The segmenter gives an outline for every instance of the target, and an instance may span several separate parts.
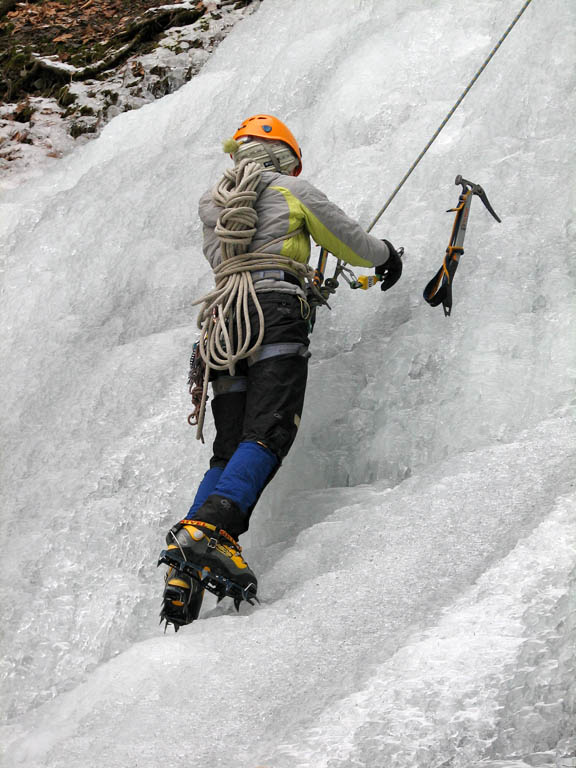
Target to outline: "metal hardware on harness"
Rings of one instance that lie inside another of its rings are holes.
[[[456,207],[447,211],[456,213],[449,244],[446,250],[446,254],[442,265],[436,274],[427,285],[423,293],[424,299],[433,307],[442,303],[445,317],[450,315],[452,306],[452,284],[460,257],[465,252],[463,247],[472,198],[474,194],[478,196],[490,214],[500,223],[501,219],[496,214],[489,201],[483,188],[479,185],[469,181],[458,175],[455,180],[455,184],[463,187]]]
[[[201,406],[203,385],[205,374],[205,364],[200,352],[200,344],[204,343],[204,338],[198,340],[194,343],[189,366],[188,386],[191,397],[194,410],[188,417],[188,422],[192,427],[198,424],[199,413]]]
[[[315,271],[312,285],[313,291],[308,300],[312,307],[316,307],[320,305],[325,305],[331,308],[327,300],[330,295],[334,294],[340,284],[338,278],[341,276],[353,290],[362,286],[352,270],[348,267],[338,258],[334,273],[332,277],[325,278],[325,273],[327,264],[327,260],[330,253],[328,250],[321,246],[317,267]]]
[[[358,289],[367,290],[383,280],[380,275],[358,276],[338,258],[333,276],[328,278],[324,279],[329,252],[323,247],[321,247],[318,263],[314,276],[311,293],[308,298],[309,303],[315,313],[317,306],[324,305],[331,309],[326,298],[335,293],[340,284],[338,278],[342,277],[352,290]],[[401,258],[404,253],[404,247],[399,247],[397,253]]]
[[[355,289],[363,287],[354,273],[350,268],[346,267],[338,260],[336,271],[337,274],[341,274],[343,278],[348,284],[350,288]]]

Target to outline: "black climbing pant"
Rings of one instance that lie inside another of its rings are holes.
[[[271,292],[258,295],[264,317],[265,329],[262,345],[253,358],[240,361],[232,378],[227,371],[216,371],[212,379],[214,393],[212,408],[216,429],[211,466],[225,466],[240,443],[248,441],[261,443],[281,460],[286,456],[296,437],[304,402],[309,352],[308,305],[296,295]],[[259,330],[258,314],[250,301],[251,339],[255,341]]]

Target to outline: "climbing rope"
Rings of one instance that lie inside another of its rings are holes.
[[[532,0],[526,0],[522,7],[492,50],[484,62],[446,116],[429,141],[413,163],[368,228],[367,232],[371,231],[414,170],[431,146],[454,113],[480,76],[520,18]]]
[[[240,162],[235,168],[227,170],[213,192],[213,201],[223,209],[214,230],[221,242],[221,262],[214,270],[216,287],[193,304],[202,304],[197,321],[200,332],[200,340],[197,349],[198,357],[202,360],[204,369],[201,389],[192,381],[191,391],[195,412],[188,421],[197,427],[197,439],[203,440],[203,428],[209,379],[212,370],[228,370],[233,377],[237,362],[256,353],[261,345],[265,328],[263,314],[252,279],[252,272],[272,269],[290,272],[301,280],[312,279],[313,270],[305,264],[298,263],[287,257],[267,252],[268,248],[300,233],[302,228],[268,242],[260,251],[247,252],[256,232],[258,217],[254,205],[258,197],[257,189],[263,169],[261,165],[247,159]],[[258,318],[258,334],[252,343],[252,325],[250,321],[250,299],[254,305]]]
[[[198,324],[205,337],[205,344],[200,347],[200,353],[205,363],[215,370],[228,370],[232,377],[235,372],[235,367],[237,362],[254,354],[260,347],[264,333],[264,318],[251,275],[254,271],[283,269],[295,274],[301,279],[308,277],[313,270],[303,264],[298,264],[291,259],[262,251],[231,257],[214,269],[216,288],[193,304],[203,303],[198,319]],[[258,314],[259,328],[257,339],[250,345],[252,332],[248,309],[248,299],[251,298]],[[268,247],[287,238],[279,238],[268,243]],[[289,235],[297,234],[300,230]]]

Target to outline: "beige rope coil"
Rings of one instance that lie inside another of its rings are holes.
[[[203,428],[210,370],[228,370],[233,377],[237,362],[255,353],[261,345],[264,334],[264,317],[252,279],[252,272],[270,269],[284,269],[303,279],[313,279],[313,270],[307,266],[280,255],[262,251],[246,252],[257,230],[258,215],[253,207],[258,197],[257,189],[263,169],[260,164],[244,159],[235,168],[227,170],[213,192],[213,200],[223,210],[214,229],[221,242],[221,262],[214,270],[216,284],[214,289],[193,304],[202,304],[197,323],[201,331],[199,349],[205,368],[201,400],[197,416],[197,439],[203,440]],[[258,315],[259,327],[257,339],[251,345],[252,329],[249,316],[249,298],[253,303]],[[273,240],[263,247],[268,248],[300,233],[302,228]]]

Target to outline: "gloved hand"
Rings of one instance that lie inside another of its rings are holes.
[[[375,266],[375,273],[381,277],[381,290],[385,291],[392,287],[401,277],[403,265],[402,260],[400,256],[392,244],[388,240],[382,239],[389,249],[390,255],[387,261],[384,264]]]

